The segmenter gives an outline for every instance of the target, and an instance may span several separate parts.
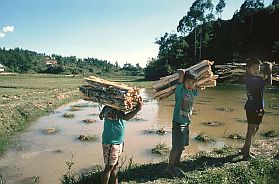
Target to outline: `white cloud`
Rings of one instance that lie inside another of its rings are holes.
[[[14,26],[5,26],[4,28],[3,26],[3,31],[4,33],[9,32],[14,32]]]
[[[0,33],[0,38],[1,38],[5,37],[5,33],[1,32]]]

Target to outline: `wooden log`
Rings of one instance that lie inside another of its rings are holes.
[[[204,60],[199,63],[186,69],[178,69],[178,72],[181,71],[185,72],[188,71],[193,74],[193,75],[199,77],[197,76],[201,75],[204,71],[206,67],[209,71],[211,69],[210,66],[215,62],[211,62],[207,60]],[[159,88],[165,85],[170,82],[177,80],[179,77],[179,73],[177,73],[164,77],[160,78],[160,80],[154,82],[152,86],[154,90],[155,89]]]
[[[140,90],[136,87],[132,87],[119,83],[112,82],[104,80],[94,76],[85,79],[85,82],[89,85],[84,85],[80,87],[80,91],[86,96],[86,100],[92,101],[95,102],[113,107],[122,111],[130,111],[137,106],[139,97]]]
[[[154,97],[156,97],[161,95],[165,93],[169,93],[167,92],[174,90],[172,89],[176,89],[176,85],[172,86],[170,86],[170,87],[155,93],[154,92]]]
[[[155,97],[155,99],[160,100],[164,99],[170,96],[175,93],[175,89],[173,89],[165,93],[160,95],[160,96]]]
[[[180,74],[178,73],[182,73],[182,75],[187,71],[191,73],[198,80],[197,85],[199,87],[203,86],[204,87],[211,87],[216,86],[216,80],[218,77],[218,75],[214,75],[214,74],[211,70],[211,65],[215,64],[214,63],[213,61],[204,60],[199,63],[186,69],[179,69],[177,73],[169,76],[163,77],[159,80],[153,83],[152,87],[153,87],[154,94],[154,98],[159,100],[167,97],[173,94],[174,92],[179,79]]]
[[[201,76],[203,74],[209,71],[211,71],[211,67],[207,65],[208,66],[204,66],[194,71],[190,71],[191,74],[195,76],[195,78],[197,78]]]
[[[157,92],[168,88],[172,86],[175,86],[178,82],[178,80],[174,80],[176,81],[172,81],[172,82],[166,84],[166,85],[159,87],[161,88],[154,89],[155,92]]]
[[[129,87],[125,85],[121,85],[117,83],[110,82],[102,79],[101,81],[99,78],[85,78],[85,82],[89,84],[87,85],[91,85],[95,87],[106,88],[113,88],[119,90],[121,91],[119,92],[128,92],[133,91],[133,88],[131,87]]]
[[[232,69],[234,70],[230,70],[230,72],[235,73],[243,73],[241,74],[246,73],[246,70],[242,69],[241,69]]]
[[[279,81],[279,76],[276,76],[272,77],[272,80],[277,81]]]
[[[206,78],[203,79],[198,81],[196,84],[198,86],[202,85],[202,84],[207,82],[210,81],[216,80],[218,77],[218,75],[214,75],[214,76]]]
[[[166,85],[167,84],[178,79],[179,78],[179,74],[177,73],[174,74],[169,76],[168,76],[159,80],[154,82],[152,86],[153,89],[159,88]]]
[[[166,80],[172,78],[178,77],[177,74],[177,73],[163,77],[160,78],[160,80]]]
[[[91,86],[81,86],[80,89],[81,93],[82,92],[88,96],[101,96],[105,94],[110,96],[114,98],[121,99],[133,98],[131,97],[133,96],[127,96],[127,95],[122,93],[120,94],[111,93],[107,92],[101,91],[95,88],[91,88]]]
[[[216,85],[216,80],[212,80],[214,81],[210,81],[206,83],[204,83],[198,87],[206,88],[207,87],[215,87]]]
[[[102,85],[113,86],[117,88],[123,89],[130,90],[133,88],[129,86],[121,83],[113,82],[105,80],[95,76],[90,76],[89,78],[85,78],[85,80],[93,81],[94,82],[98,83]]]
[[[185,70],[186,71],[192,71],[190,70],[194,71],[204,66],[209,65],[213,65],[214,63],[214,61],[204,60],[202,61],[197,64],[190,67]]]
[[[209,71],[206,72],[197,78],[197,80],[200,80],[201,78],[210,77],[214,75],[214,73],[213,72],[209,70]]]

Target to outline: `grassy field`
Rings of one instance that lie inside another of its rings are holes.
[[[29,124],[31,122],[41,116],[51,112],[56,108],[64,104],[77,99],[82,98],[79,88],[83,83],[84,76],[67,76],[57,75],[19,74],[17,75],[0,75],[0,153],[3,153],[10,141],[12,136],[18,131],[24,130]],[[109,78],[107,77],[104,79],[116,81],[138,86],[139,87],[149,87],[151,83],[142,80],[142,77],[122,76],[121,77]]]

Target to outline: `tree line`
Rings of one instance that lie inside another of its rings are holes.
[[[168,75],[179,68],[186,68],[204,59],[214,60],[216,64],[221,64],[231,62],[243,62],[247,57],[254,56],[258,57],[263,60],[275,61],[279,61],[279,0],[274,0],[268,7],[264,7],[264,0],[245,0],[238,11],[236,10],[231,20],[222,20],[222,12],[226,5],[225,0],[220,0],[216,6],[213,5],[211,0],[195,0],[189,9],[186,15],[182,17],[178,23],[176,32],[166,33],[154,42],[159,45],[159,52],[157,58],[150,59],[145,69],[145,78],[148,80],[155,80],[163,76]]]
[[[118,62],[112,63],[106,60],[102,60],[95,58],[87,58],[81,59],[74,56],[65,57],[56,54],[48,55],[18,48],[10,49],[6,50],[5,48],[0,48],[0,63],[6,67],[6,71],[10,72],[21,73],[38,73],[61,74],[84,74],[89,73],[103,76],[111,75],[109,76],[117,75],[121,75],[144,76],[144,69],[137,63],[135,67],[131,63],[127,63],[121,67]],[[46,64],[47,61],[55,61],[55,63],[50,65]]]

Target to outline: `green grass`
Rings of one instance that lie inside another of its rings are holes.
[[[13,75],[0,75],[0,154],[2,154],[11,141],[11,137],[17,132],[26,129],[32,121],[36,120],[39,116],[45,115],[52,112],[53,110],[62,105],[70,102],[74,100],[83,98],[78,88],[83,84],[83,81],[86,76],[75,76],[75,77],[60,75],[34,74],[17,74]],[[116,80],[114,81],[122,82],[140,87],[148,87],[151,83],[142,80],[142,77],[123,76],[119,76],[114,78],[105,78],[111,81]]]
[[[156,147],[152,148],[151,152],[154,154],[163,155],[167,155],[169,153],[170,149],[165,143],[161,143],[156,145],[154,146]]]
[[[81,141],[98,141],[99,139],[100,138],[96,135],[87,135],[81,134],[78,139]]]
[[[65,113],[64,112],[63,117],[68,118],[74,118],[75,116],[75,114],[69,113]]]
[[[225,147],[220,149],[216,149],[209,153],[201,152],[182,161],[181,170],[186,174],[179,177],[174,178],[166,174],[164,170],[167,166],[166,162],[137,165],[133,165],[124,169],[119,172],[119,179],[123,184],[140,183],[155,183],[170,184],[168,183],[182,184],[186,183],[193,184],[206,184],[210,183],[215,184],[240,184],[238,183],[248,184],[252,183],[259,184],[275,184],[279,179],[279,160],[269,158],[257,159],[250,161],[242,161],[237,152],[239,148],[233,147]],[[64,174],[61,180],[61,183],[66,184],[81,184],[100,183],[101,171],[96,169],[86,174],[73,174],[67,178]]]
[[[209,142],[214,141],[214,139],[210,137],[209,136],[204,134],[205,133],[201,133],[199,134],[194,138],[196,141],[203,142]]]
[[[0,76],[0,87],[6,87],[23,88],[30,89],[30,88],[35,89],[39,89],[46,88],[44,89],[63,88],[76,88],[81,85],[83,81],[83,77],[79,76],[75,77],[69,77],[61,75],[55,75],[35,74],[19,74],[14,76],[6,75]]]
[[[275,130],[266,130],[268,131],[264,131],[260,134],[263,136],[267,138],[279,137],[277,136],[279,136],[279,132]]]

